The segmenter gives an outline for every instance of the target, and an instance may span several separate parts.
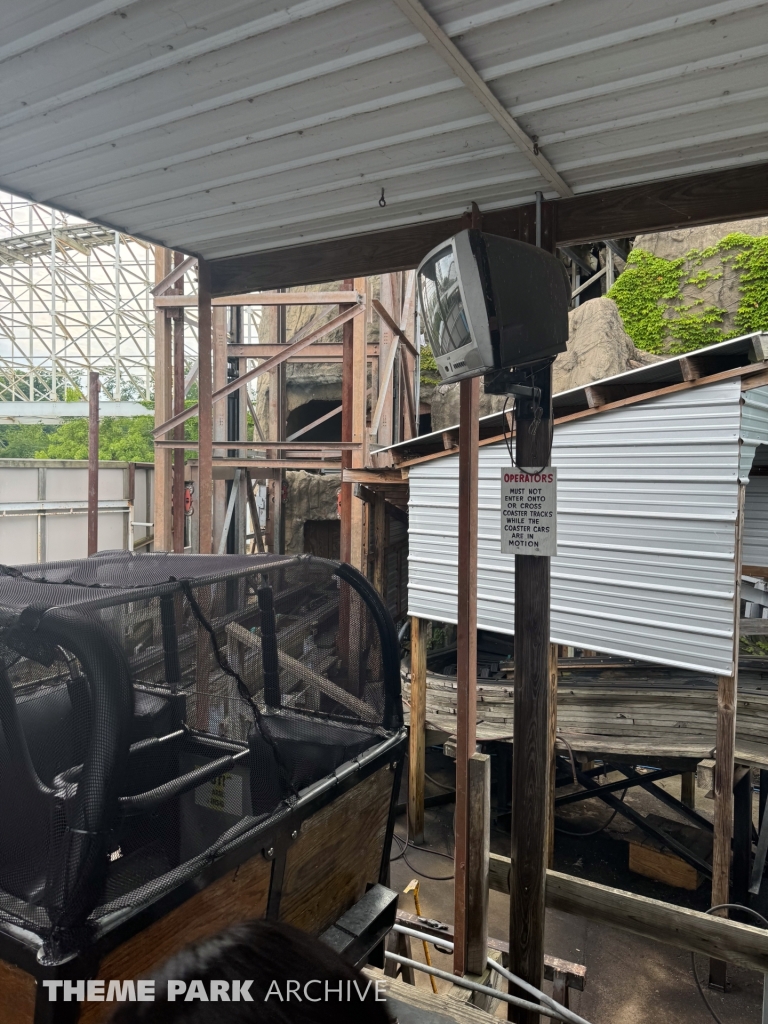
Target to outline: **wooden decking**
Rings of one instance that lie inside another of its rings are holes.
[[[558,734],[577,752],[627,757],[686,758],[704,759],[714,757],[717,693],[716,678],[691,672],[622,663],[611,667],[561,667],[558,691]],[[741,666],[738,687],[736,762],[768,769],[768,669]],[[514,689],[510,681],[478,679],[477,734],[479,741],[512,741]],[[427,672],[427,728],[454,736],[456,715],[456,678]],[[403,692],[406,703],[410,694],[410,675],[403,669]]]

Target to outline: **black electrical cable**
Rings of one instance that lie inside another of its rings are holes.
[[[524,468],[516,465],[512,445],[512,428],[507,434],[507,406],[510,396],[506,396],[502,412],[502,433],[510,458],[512,468],[522,469]],[[543,416],[544,411],[540,403],[540,396],[534,396],[533,403],[534,416],[528,430],[533,436],[537,431]],[[548,449],[549,453],[547,463],[538,469],[529,469],[528,472],[535,474],[543,471],[550,463],[554,432],[554,413],[549,418],[549,436]],[[527,379],[532,389],[534,386],[534,374],[532,370],[528,375]],[[512,413],[513,425],[516,420],[517,405],[515,400],[512,407]]]
[[[719,1024],[725,1024],[711,1005],[705,994],[698,976],[696,968],[695,953],[691,951],[691,959],[692,971],[695,983],[699,993],[708,1010],[715,1021]],[[749,907],[738,904],[724,903],[712,907],[704,912],[710,914],[718,910],[725,909],[733,909],[750,913],[768,928],[768,920],[756,911]]]

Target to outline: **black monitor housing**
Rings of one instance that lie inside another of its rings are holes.
[[[468,228],[437,246],[424,258],[417,271],[417,284],[422,325],[444,383],[487,374],[486,391],[504,391],[504,382],[512,377],[499,372],[549,361],[566,348],[571,287],[565,267],[559,259],[539,247]]]

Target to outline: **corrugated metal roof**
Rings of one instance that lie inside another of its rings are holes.
[[[530,201],[536,189],[555,195],[508,136],[395,5],[387,0],[307,0],[277,9],[271,0],[100,0],[30,1],[3,9],[0,49],[0,187],[137,235],[212,258],[355,234],[457,215],[474,199],[485,211]],[[768,160],[767,0],[659,0],[607,5],[602,0],[427,0],[425,6],[575,193]]]
[[[741,424],[741,381],[737,378],[660,397],[555,427],[552,462],[558,469],[558,555],[552,559],[551,637],[554,642],[719,674],[732,671],[735,577],[735,540]],[[410,467],[409,614],[455,623],[457,619],[458,457],[454,455]],[[498,443],[480,449],[478,557],[478,626],[503,633],[514,632],[514,556],[500,553],[500,471],[510,465],[505,445]]]

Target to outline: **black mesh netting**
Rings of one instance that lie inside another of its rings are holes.
[[[394,733],[401,725],[397,643],[391,619],[368,582],[351,567],[306,556],[203,556],[115,552],[75,561],[0,570],[0,920],[22,924],[45,938],[77,935],[108,912],[143,903],[179,882],[294,800],[299,792]]]

